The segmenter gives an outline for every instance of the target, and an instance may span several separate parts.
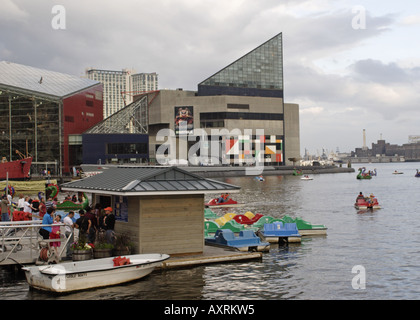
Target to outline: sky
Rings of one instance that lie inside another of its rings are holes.
[[[349,152],[363,145],[363,129],[366,129],[367,146],[381,138],[392,144],[407,144],[409,135],[420,135],[418,121],[420,117],[420,1],[412,0],[397,1],[311,0],[127,0],[59,0],[0,0],[0,61],[8,61],[65,73],[83,76],[86,68],[117,70],[128,68],[140,72],[158,72],[160,89],[174,89],[197,90],[197,84],[279,33],[283,35],[284,98],[286,103],[298,103],[300,112],[300,145],[302,156],[306,148],[310,154],[320,154],[323,150]],[[60,10],[53,10],[55,5],[61,5]]]

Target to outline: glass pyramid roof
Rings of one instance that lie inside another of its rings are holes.
[[[249,88],[283,90],[282,42],[282,34],[280,33],[266,42],[226,67],[199,84],[199,86],[215,86],[226,87]]]
[[[47,70],[14,63],[5,61],[0,61],[0,87],[7,87],[39,93],[62,98],[68,96],[97,84],[101,83],[100,82],[75,76]]]

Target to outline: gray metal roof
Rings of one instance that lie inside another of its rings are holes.
[[[68,96],[97,84],[101,83],[100,82],[75,76],[47,70],[28,66],[5,61],[0,61],[0,86],[13,89],[19,89],[61,98]]]
[[[125,195],[162,194],[202,193],[223,192],[238,192],[240,187],[222,182],[201,177],[176,167],[117,167],[113,168],[103,169],[102,173],[86,178],[63,184],[61,187],[65,191],[77,191],[106,194]]]

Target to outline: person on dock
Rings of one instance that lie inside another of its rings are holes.
[[[97,224],[97,220],[92,212],[92,210],[90,206],[87,206],[85,216],[89,219],[90,223],[90,225],[87,231],[88,237],[88,239],[90,243],[94,243],[96,236]]]
[[[72,211],[70,211],[68,215],[63,219],[63,223],[65,224],[65,235],[68,240],[66,250],[66,256],[69,257],[71,256],[71,245],[74,241],[74,237],[73,233],[74,229],[74,223],[72,219],[74,216],[74,212]],[[69,238],[70,236],[70,240]]]
[[[23,211],[29,213],[31,216],[32,214],[32,212],[33,208],[30,201],[30,197],[28,196],[26,196],[24,202],[24,207]]]
[[[41,198],[39,204],[39,217],[42,218],[43,218],[47,210],[47,209],[44,198]]]
[[[6,195],[3,195],[1,199],[1,221],[10,221],[10,219],[8,211],[8,206],[9,202]]]
[[[51,228],[51,231],[49,235],[49,239],[60,239],[60,227],[58,224],[60,223],[61,217],[61,216],[57,214],[54,218],[53,225]],[[50,242],[50,247],[53,247],[55,251],[57,256],[58,256],[58,252],[57,248],[60,247],[61,243],[60,241],[53,241],[55,242]]]
[[[53,201],[53,198],[52,197],[48,197],[47,202],[45,203],[47,210],[48,208],[52,208],[56,209],[56,207]]]
[[[45,241],[45,239],[49,239],[50,233],[52,231],[52,227],[49,225],[52,225],[54,222],[53,216],[55,211],[53,208],[48,208],[46,213],[43,218],[42,223],[43,227],[39,230],[39,232],[43,238]]]
[[[19,196],[18,203],[17,208],[18,206],[18,211],[23,211],[24,209],[24,205],[25,199],[23,194],[20,194]]]
[[[79,212],[80,218],[76,220],[75,226],[79,231],[79,237],[83,238],[88,236],[87,233],[91,226],[91,221],[85,216],[85,212],[82,208]]]
[[[103,226],[106,231],[106,235],[105,235],[107,243],[113,244],[114,242],[114,232],[115,220],[115,216],[112,212],[112,207],[108,207],[104,209],[105,213],[105,215],[103,219]]]

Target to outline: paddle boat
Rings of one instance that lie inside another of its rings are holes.
[[[324,225],[316,225],[304,220],[303,219],[298,217],[293,219],[293,218],[287,215],[284,216],[284,217],[280,219],[281,222],[286,223],[295,223],[301,236],[311,236],[320,235],[322,236],[327,234],[327,227]]]
[[[214,235],[221,227],[220,226],[217,222],[209,220],[210,221],[204,221],[204,231],[205,237],[206,237],[212,234]]]
[[[28,284],[33,288],[45,291],[63,293],[101,287],[115,285],[139,279],[148,275],[165,260],[169,259],[169,255],[165,254],[139,254],[135,255],[128,255],[123,258],[119,257],[98,259],[38,266],[29,266],[23,267]]]
[[[358,196],[354,205],[357,210],[377,209],[379,209],[381,208],[376,197],[373,196],[373,194],[371,194],[370,197],[364,197],[361,195]]]
[[[221,227],[226,223],[232,219],[236,214],[234,213],[226,213],[225,215],[214,220],[217,224]]]
[[[371,179],[372,177],[370,173],[366,173],[366,168],[364,167],[358,169],[359,172],[356,178],[359,179]]]
[[[219,216],[210,209],[211,208],[205,208],[204,211],[204,218],[207,219],[217,219],[218,217]]]
[[[420,173],[417,168],[416,171],[415,177],[420,177]]]
[[[258,213],[252,217],[249,216],[245,214],[244,215],[240,214],[234,216],[233,219],[237,222],[241,224],[244,224],[251,225],[258,221],[263,215],[259,213]]]
[[[230,198],[224,201],[220,201],[220,196],[219,198],[215,198],[211,200],[207,203],[205,203],[205,207],[211,208],[224,207],[236,207],[241,205],[239,204],[238,203],[238,202]]]
[[[262,175],[254,177],[255,180],[259,181],[263,182],[261,181],[265,181],[264,177]]]
[[[296,223],[289,223],[275,222],[270,224],[265,224],[262,233],[266,240],[270,243],[301,243],[301,236],[299,233]]]
[[[293,174],[294,176],[298,176],[303,175],[303,171],[302,170],[298,170],[295,168],[294,167]]]
[[[233,231],[229,229],[219,229],[213,237],[209,237],[205,238],[205,244],[208,245],[222,247],[245,252],[250,251],[256,251],[260,252],[269,251],[271,245],[267,242],[263,242],[252,230],[246,230],[240,231],[239,236],[235,236]]]

